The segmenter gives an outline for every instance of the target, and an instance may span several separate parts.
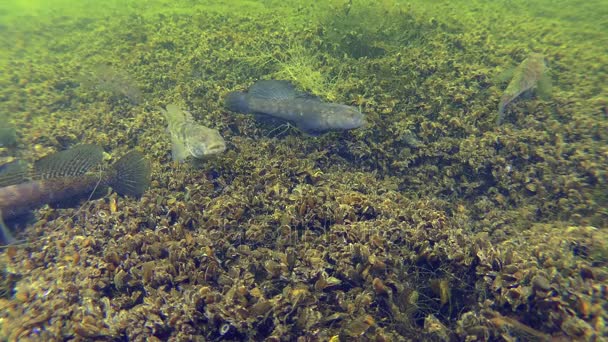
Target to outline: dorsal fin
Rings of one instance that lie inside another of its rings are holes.
[[[97,145],[87,144],[76,146],[70,149],[58,152],[47,156],[35,162],[33,170],[35,179],[46,179],[58,177],[66,177],[83,175],[93,167],[101,163],[103,159],[103,149]]]
[[[26,163],[20,160],[17,160],[6,164],[0,165],[0,187],[3,187],[18,184],[27,181],[29,174],[28,172],[29,170]]]
[[[276,100],[291,99],[296,97],[298,93],[292,83],[288,81],[282,80],[260,80],[250,87],[248,91],[249,95],[257,98],[270,99]]]

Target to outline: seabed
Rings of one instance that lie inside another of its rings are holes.
[[[120,197],[114,192],[69,208],[45,206],[9,226],[23,242],[0,250],[0,341],[353,341],[600,341],[608,338],[608,143],[608,11],[605,1],[436,1],[233,1],[129,1],[97,2],[52,0],[0,4],[0,131],[10,135],[0,149],[0,165],[15,160],[34,161],[48,154],[86,143],[102,146],[110,163],[133,148],[144,152],[153,167],[151,188],[140,198]],[[313,137],[225,109],[222,100],[229,92],[246,89],[260,79],[284,79],[325,101],[357,106],[368,118],[366,127]],[[159,109],[172,102],[191,113],[197,122],[218,130],[228,145],[225,153],[209,160],[173,163],[167,125]],[[507,106],[503,124],[497,127],[498,103],[507,84],[496,81],[498,75],[522,62],[532,51],[545,56],[553,85],[549,99],[528,93]]]

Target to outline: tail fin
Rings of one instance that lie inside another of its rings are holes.
[[[128,195],[136,197],[141,196],[150,185],[150,179],[151,167],[149,162],[142,153],[134,150],[126,154],[116,162],[113,166],[115,172],[115,176],[110,186],[117,192],[122,195]]]
[[[504,115],[505,105],[502,104],[502,102],[499,106],[498,116],[497,117],[496,121],[496,125],[499,126],[501,125],[504,119]]]
[[[247,99],[246,93],[242,92],[231,92],[226,96],[225,101],[225,107],[230,110],[235,112],[244,113],[249,113],[249,107]]]
[[[504,119],[504,114],[506,106],[509,104],[512,99],[508,96],[507,95],[503,95],[499,104],[498,109],[498,116],[496,121],[496,125],[499,126],[503,123]]]

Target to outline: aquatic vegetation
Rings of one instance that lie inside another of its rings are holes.
[[[0,147],[11,146],[17,142],[17,138],[16,129],[13,125],[8,122],[9,118],[6,114],[0,114]]]
[[[413,5],[406,5],[393,0],[384,0],[382,1],[331,1],[321,4],[317,4],[315,15],[323,28],[324,43],[332,53],[345,54],[354,58],[378,58],[396,50],[398,46],[418,44],[424,29],[423,23],[418,23],[412,13]]]
[[[4,264],[0,270],[0,299],[10,298],[14,294],[13,291],[15,285],[19,277],[15,274],[7,271]]]
[[[17,140],[16,130],[15,128],[11,126],[12,127],[0,127],[0,147],[7,146],[11,146],[15,144]]]
[[[331,101],[335,101],[341,96],[340,91],[340,84],[346,81],[344,72],[339,64],[336,68],[329,68],[323,61],[331,57],[317,51],[311,47],[307,47],[301,43],[293,42],[289,42],[283,47],[262,47],[252,55],[239,58],[249,65],[259,69],[267,68],[271,71],[270,76],[274,79],[283,79],[288,80],[303,90]]]

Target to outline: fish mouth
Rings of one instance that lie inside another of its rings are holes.
[[[351,128],[364,128],[369,125],[368,124],[368,123],[364,116],[363,116],[356,118],[353,123],[353,127]]]
[[[207,146],[207,154],[217,154],[222,153],[224,152],[226,148],[225,144],[215,144]]]

